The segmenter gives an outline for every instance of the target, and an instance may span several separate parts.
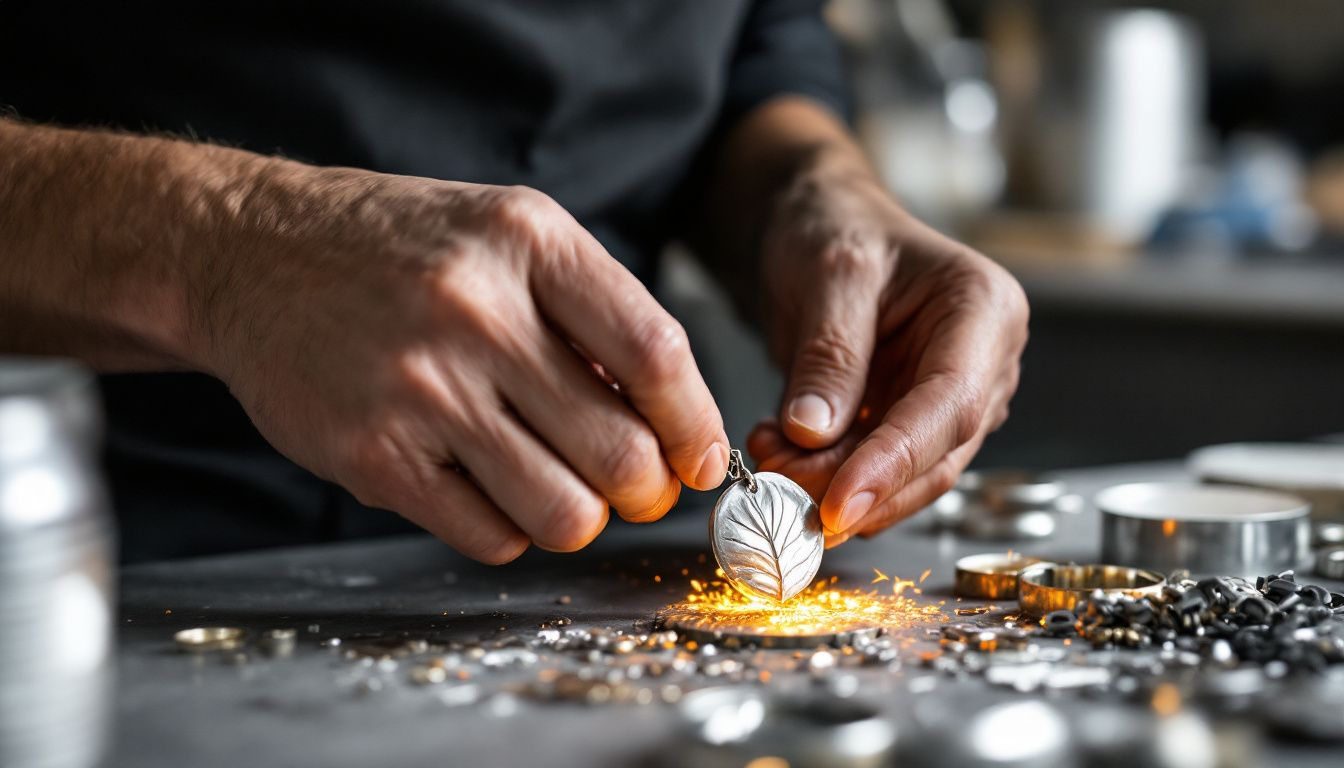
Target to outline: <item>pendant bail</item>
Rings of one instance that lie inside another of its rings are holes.
[[[730,479],[734,481],[738,481],[747,480],[748,490],[754,494],[757,490],[757,484],[754,476],[746,466],[740,449],[731,449],[727,474]]]

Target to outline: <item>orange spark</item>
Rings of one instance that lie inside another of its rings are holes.
[[[875,584],[884,581],[888,581],[890,577],[882,572],[878,568],[874,567],[873,569],[875,574],[875,576],[870,583]]]
[[[1181,710],[1182,698],[1180,691],[1174,684],[1167,682],[1158,685],[1154,690],[1152,696],[1152,708],[1159,716],[1170,716]]]
[[[831,634],[857,626],[902,629],[946,621],[941,603],[927,603],[908,597],[882,595],[875,591],[834,588],[829,579],[820,579],[801,593],[782,603],[767,599],[744,596],[722,580],[703,584],[693,581],[692,590],[682,602],[669,606],[662,612],[664,616],[674,616],[679,624],[691,624],[708,630],[724,625],[758,627],[762,635],[798,635]],[[910,587],[912,581],[888,578]]]

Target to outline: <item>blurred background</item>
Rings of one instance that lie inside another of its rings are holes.
[[[827,14],[847,49],[855,91],[854,122],[887,184],[917,215],[1005,264],[1025,286],[1033,311],[1022,381],[1008,424],[987,443],[976,465],[1052,468],[1182,456],[1197,446],[1236,440],[1302,439],[1344,432],[1344,4],[1330,0],[1190,0],[1139,5],[1092,0],[832,0]],[[699,357],[726,410],[732,439],[740,442],[755,421],[776,409],[780,381],[708,282],[684,256],[671,253],[662,292],[690,329]]]

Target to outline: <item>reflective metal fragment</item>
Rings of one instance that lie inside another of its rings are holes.
[[[896,734],[894,725],[870,705],[851,698],[816,692],[800,695],[776,695],[746,686],[724,686],[699,690],[686,695],[679,706],[684,732],[677,740],[677,748],[669,751],[670,765],[703,767],[744,766],[763,754],[777,757],[777,764],[805,768],[813,766],[835,766],[842,768],[890,764]]]
[[[295,649],[297,637],[297,631],[292,628],[278,628],[265,631],[258,639],[257,643],[261,651],[267,655],[275,657],[286,657],[291,655]]]

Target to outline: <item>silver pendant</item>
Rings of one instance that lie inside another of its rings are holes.
[[[715,557],[728,582],[747,597],[762,597],[781,602],[785,601],[807,588],[818,571],[824,548],[824,538],[817,505],[804,489],[786,477],[772,472],[751,473],[744,465],[740,451],[731,450],[728,477],[734,481],[717,501],[710,519],[711,542]]]

